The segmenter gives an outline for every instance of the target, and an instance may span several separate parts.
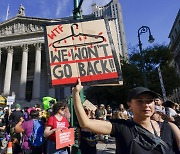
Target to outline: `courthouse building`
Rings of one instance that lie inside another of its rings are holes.
[[[0,23],[0,93],[6,96],[10,95],[15,94],[16,98],[16,101],[21,103],[25,106],[24,102],[32,102],[36,103],[41,101],[43,96],[51,96],[56,98],[61,99],[69,95],[70,95],[70,88],[58,88],[60,87],[52,88],[49,86],[48,77],[48,73],[47,68],[45,47],[44,38],[44,32],[43,25],[47,23],[57,22],[61,20],[47,19],[31,17],[26,17],[23,6],[21,5],[18,12],[17,16]]]

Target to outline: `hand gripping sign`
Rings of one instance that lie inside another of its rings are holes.
[[[74,143],[74,128],[69,128],[71,129],[60,130],[56,131],[56,149],[65,148],[63,147],[72,146]]]
[[[73,23],[55,23],[50,25],[46,25],[45,30],[47,51],[48,55],[50,75],[50,79],[53,86],[61,85],[75,84],[79,76],[82,82],[91,83],[104,83],[107,81],[118,81],[122,80],[120,65],[119,55],[117,45],[114,45],[114,41],[117,44],[116,34],[115,31],[115,27],[112,21],[110,21],[103,19],[98,20],[88,21],[84,21]]]

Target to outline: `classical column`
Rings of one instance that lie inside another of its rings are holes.
[[[26,87],[27,75],[28,58],[28,45],[23,45],[21,46],[23,51],[22,56],[22,60],[21,71],[20,86],[19,98],[22,100],[25,100]]]
[[[35,45],[36,50],[35,65],[34,77],[33,84],[33,98],[34,100],[38,100],[41,99],[40,96],[40,84],[41,68],[41,45],[42,44],[38,43],[36,44]]]
[[[3,93],[5,96],[9,95],[10,91],[11,80],[12,70],[13,55],[13,47],[7,47],[8,55],[7,56],[6,67],[5,76],[4,85],[4,89]]]

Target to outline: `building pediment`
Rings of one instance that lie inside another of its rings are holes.
[[[43,24],[47,23],[56,22],[60,20],[55,20],[42,18],[26,17],[21,16],[17,16],[15,17],[10,19],[5,21],[5,22],[0,23],[0,38],[4,37],[13,36],[21,35],[26,34],[24,35],[32,33],[43,32]]]

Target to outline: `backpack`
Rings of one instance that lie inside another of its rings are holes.
[[[29,142],[31,146],[36,146],[34,147],[38,146],[41,146],[44,142],[45,138],[44,137],[44,128],[42,122],[36,119],[37,120],[33,120],[33,129],[31,134],[29,138],[28,139]]]

